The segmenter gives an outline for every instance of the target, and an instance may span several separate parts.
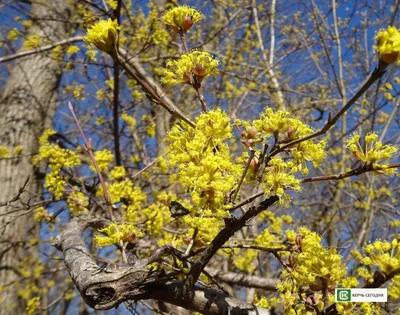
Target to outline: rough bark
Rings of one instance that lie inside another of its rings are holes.
[[[0,285],[5,290],[1,293],[0,302],[0,314],[20,314],[25,306],[17,298],[17,287],[15,283],[19,276],[16,270],[22,258],[31,255],[24,243],[37,232],[38,228],[33,219],[33,211],[28,211],[30,198],[40,193],[41,189],[31,161],[32,155],[37,152],[38,145],[37,140],[44,128],[51,125],[56,106],[56,91],[61,75],[60,63],[47,56],[49,53],[39,53],[19,59],[15,62],[9,76],[7,84],[0,98],[0,145],[5,146],[12,150],[16,145],[21,145],[23,149],[21,157],[0,160]],[[66,37],[67,31],[66,24],[68,20],[67,1],[61,0],[32,4],[31,13],[34,23],[29,32],[31,34],[37,34],[48,41],[57,41]],[[30,180],[26,190],[30,192],[22,194],[18,201],[8,202],[17,195],[29,176]]]
[[[267,310],[240,301],[229,297],[224,293],[195,285],[193,289],[193,294],[190,299],[180,294],[184,282],[175,280],[175,275],[162,272],[149,270],[145,265],[140,263],[130,266],[121,266],[108,269],[102,269],[93,260],[82,239],[82,233],[85,226],[74,219],[65,227],[67,228],[55,239],[55,246],[63,252],[65,264],[76,286],[82,297],[88,305],[96,309],[108,309],[118,306],[121,302],[132,300],[151,299],[161,301],[205,314],[259,315],[270,314]]]
[[[206,271],[216,279],[214,280],[220,281],[232,285],[236,285],[244,287],[251,288],[260,289],[268,291],[277,291],[276,287],[279,282],[279,279],[270,279],[262,277],[250,275],[245,273],[229,272],[222,271],[214,269],[207,269],[206,267]]]

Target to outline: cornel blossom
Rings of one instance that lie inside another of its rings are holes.
[[[179,6],[172,9],[166,12],[162,19],[163,23],[171,26],[175,28],[178,32],[185,33],[192,27],[195,23],[204,18],[204,15],[197,10],[188,6],[184,5],[185,6]]]
[[[400,64],[400,33],[395,26],[389,26],[386,30],[382,30],[378,32],[376,36],[377,44],[376,48],[379,54],[379,60],[387,64],[391,64],[397,61],[398,64]]]
[[[109,53],[112,52],[115,47],[118,35],[118,30],[121,30],[121,28],[118,24],[117,20],[112,21],[111,18],[107,20],[102,20],[87,29],[87,34],[85,38],[85,42],[94,44],[99,50]]]
[[[208,76],[218,74],[217,66],[219,65],[219,60],[213,58],[210,54],[206,52],[197,51],[193,51],[187,54],[183,54],[179,59],[175,60],[168,60],[166,64],[166,69],[164,69],[164,76],[162,80],[163,84],[177,85],[183,83],[193,83],[195,78],[199,83]]]

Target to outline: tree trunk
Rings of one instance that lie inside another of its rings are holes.
[[[38,138],[45,128],[51,127],[54,114],[57,105],[56,98],[56,89],[61,78],[62,70],[61,63],[43,53],[39,53],[17,60],[11,71],[7,84],[0,99],[0,145],[5,146],[11,150],[20,144],[23,150],[21,155],[5,159],[0,159],[0,286],[2,290],[0,296],[0,314],[20,314],[25,313],[25,301],[18,299],[18,289],[23,289],[24,284],[18,270],[22,261],[28,258],[32,261],[35,257],[34,250],[30,250],[28,241],[38,235],[39,224],[34,222],[33,218],[34,210],[29,211],[29,205],[35,196],[40,196],[41,186],[31,162],[32,155],[36,153],[38,148]],[[61,0],[32,3],[31,13],[34,24],[29,30],[29,34],[39,34],[43,39],[54,42],[66,37],[68,19],[67,1]],[[30,179],[24,193],[19,196],[18,200],[10,202],[19,192],[29,177]],[[51,51],[47,53],[51,56]]]

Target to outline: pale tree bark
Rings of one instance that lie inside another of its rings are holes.
[[[61,78],[62,70],[60,62],[49,57],[51,52],[34,54],[17,60],[13,66],[6,86],[0,97],[0,145],[5,146],[12,150],[16,146],[21,145],[23,149],[22,155],[0,160],[0,285],[3,290],[0,295],[0,314],[21,314],[25,312],[23,302],[18,299],[18,286],[15,282],[19,279],[18,268],[24,257],[34,257],[27,244],[30,238],[38,236],[38,224],[33,221],[33,210],[29,206],[33,201],[35,196],[40,196],[41,187],[31,160],[33,155],[38,149],[38,138],[46,127],[51,127],[54,114],[57,105],[56,98],[56,89]],[[66,0],[56,0],[39,3],[33,2],[31,9],[33,24],[28,34],[39,34],[44,40],[59,41],[67,36],[67,24],[69,20],[69,13]],[[29,182],[24,192],[19,196],[18,200],[11,201],[19,192],[29,177]]]
[[[216,315],[220,314],[227,315],[270,315],[268,310],[245,303],[230,297],[222,292],[208,288],[195,285],[193,286],[190,298],[181,293],[185,285],[183,281],[176,280],[176,275],[160,271],[154,271],[145,267],[150,263],[154,262],[152,257],[148,260],[138,261],[134,265],[118,266],[111,268],[100,268],[92,258],[82,238],[82,234],[88,223],[79,223],[78,219],[74,219],[67,224],[64,231],[55,239],[54,244],[64,255],[64,262],[73,281],[85,302],[91,307],[100,310],[111,309],[126,301],[151,299],[181,307],[186,310],[192,310],[203,314]],[[225,234],[232,234],[240,227],[235,225],[231,228],[226,227],[220,237],[225,240],[227,236]],[[205,261],[209,258],[215,247],[210,245],[210,249],[205,251]],[[154,257],[158,257],[172,250],[162,250],[168,248],[160,248]],[[247,216],[244,220],[234,221],[241,226],[243,222],[247,222]],[[97,228],[98,221],[94,220],[93,226]]]

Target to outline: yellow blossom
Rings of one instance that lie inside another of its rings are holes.
[[[44,187],[48,189],[58,200],[64,195],[66,182],[63,175],[63,168],[70,168],[80,164],[80,160],[76,152],[71,150],[62,148],[49,142],[49,137],[55,133],[54,130],[47,129],[39,139],[40,146],[38,155],[33,158],[33,163],[36,164],[44,160],[48,161],[50,170],[50,172],[46,174]]]
[[[81,192],[77,191],[73,191],[68,197],[67,201],[68,207],[71,213],[78,215],[82,214],[82,212],[84,212],[88,211],[87,206],[88,208],[89,202],[88,197],[84,194]]]
[[[264,173],[263,179],[264,189],[267,194],[271,194],[273,191],[277,196],[282,197],[284,194],[284,190],[288,188],[292,188],[296,191],[300,191],[300,180],[295,178],[292,174],[291,165],[279,157],[275,157],[270,160],[269,165]]]
[[[382,30],[377,33],[376,37],[377,43],[376,48],[379,54],[379,60],[387,64],[391,64],[397,61],[400,62],[399,58],[400,54],[400,33],[395,26],[389,26],[386,30]]]
[[[135,240],[137,236],[139,237],[144,235],[140,232],[138,232],[135,226],[130,224],[117,224],[113,223],[103,229],[99,229],[99,232],[106,234],[106,236],[98,235],[95,236],[97,246],[101,248],[110,245],[117,244],[121,241],[126,242],[131,242]]]
[[[94,49],[88,48],[87,52],[85,53],[89,60],[92,61],[96,61],[97,59],[96,60],[96,55],[98,51]]]
[[[126,175],[126,171],[124,167],[122,166],[116,166],[110,173],[109,178],[112,180],[119,180],[125,177]]]
[[[23,44],[26,49],[33,49],[41,45],[42,41],[42,37],[38,35],[34,34],[32,35],[28,35],[25,39],[25,40]]]
[[[118,2],[117,0],[106,0],[107,3],[113,11],[114,10],[117,8]]]
[[[355,157],[359,160],[365,163],[372,165],[374,169],[377,169],[384,173],[389,174],[393,173],[393,169],[386,169],[388,165],[380,164],[378,163],[389,159],[397,152],[397,147],[390,145],[384,145],[378,140],[378,136],[375,132],[371,132],[366,135],[364,140],[365,146],[361,145],[360,140],[360,135],[354,134],[347,142],[347,146],[352,152]]]
[[[3,146],[0,146],[0,159],[3,159],[8,157],[10,153],[9,149]]]
[[[40,297],[35,297],[31,299],[28,302],[26,309],[28,315],[32,315],[38,313],[40,309]]]
[[[9,32],[8,36],[7,34],[7,39],[12,40],[17,40],[18,38],[21,34],[18,29],[14,28]]]
[[[68,54],[72,55],[77,53],[80,49],[79,47],[75,45],[72,45],[68,47],[67,52]]]
[[[366,245],[365,248],[366,256],[363,256],[359,253],[356,258],[366,265],[374,265],[378,267],[382,271],[387,274],[389,274],[395,270],[400,269],[400,242],[395,237],[391,242],[378,240],[371,244]]]
[[[52,214],[49,214],[45,208],[41,206],[41,207],[36,208],[35,211],[34,217],[35,221],[39,222],[42,220],[49,221],[53,218]]]
[[[13,152],[14,150],[14,154],[18,156],[19,155],[21,154],[23,150],[23,146],[21,145],[17,145],[16,147],[15,145]]]
[[[136,125],[136,119],[134,117],[127,115],[129,114],[124,113],[121,115],[121,119],[124,120],[129,127],[134,128]]]
[[[195,23],[204,18],[204,15],[194,8],[184,5],[183,6],[179,6],[172,9],[166,12],[162,19],[163,23],[173,26],[178,32],[182,32],[184,33],[190,29]]]
[[[166,64],[166,68],[164,70],[164,75],[162,82],[165,84],[175,85],[183,83],[188,83],[193,84],[195,80],[199,83],[205,78],[210,76],[218,74],[217,66],[219,65],[219,61],[215,59],[208,53],[195,50],[189,53],[181,55],[180,59],[174,60],[168,60]]]
[[[292,288],[297,288],[301,286],[307,285],[311,287],[313,291],[319,291],[336,286],[342,279],[347,271],[341,261],[341,257],[334,248],[328,249],[321,245],[322,240],[321,236],[305,227],[300,227],[298,236],[301,240],[297,250],[293,252],[291,258],[293,269],[291,272],[284,271],[283,276],[284,282],[277,288],[282,292]]]
[[[238,181],[242,173],[242,166],[232,162],[229,147],[226,141],[233,136],[229,117],[219,109],[202,114],[196,118],[196,127],[193,128],[182,122],[182,126],[176,125],[172,128],[167,137],[168,147],[169,151],[168,158],[168,163],[170,167],[177,167],[177,171],[174,175],[179,181],[183,188],[189,192],[191,196],[191,201],[201,209],[219,217],[223,217],[228,215],[224,205],[226,194],[231,191]]]
[[[112,162],[114,157],[111,151],[107,149],[104,150],[98,151],[96,151],[95,154],[94,154],[96,162],[101,172],[102,170],[103,172],[107,170],[109,166],[109,163]],[[89,167],[95,172],[96,170],[94,166],[92,165]]]
[[[87,34],[85,38],[85,42],[94,44],[99,50],[109,53],[113,51],[115,47],[118,35],[118,31],[122,29],[118,24],[117,20],[112,21],[111,18],[107,20],[102,20],[93,25],[87,29]]]

